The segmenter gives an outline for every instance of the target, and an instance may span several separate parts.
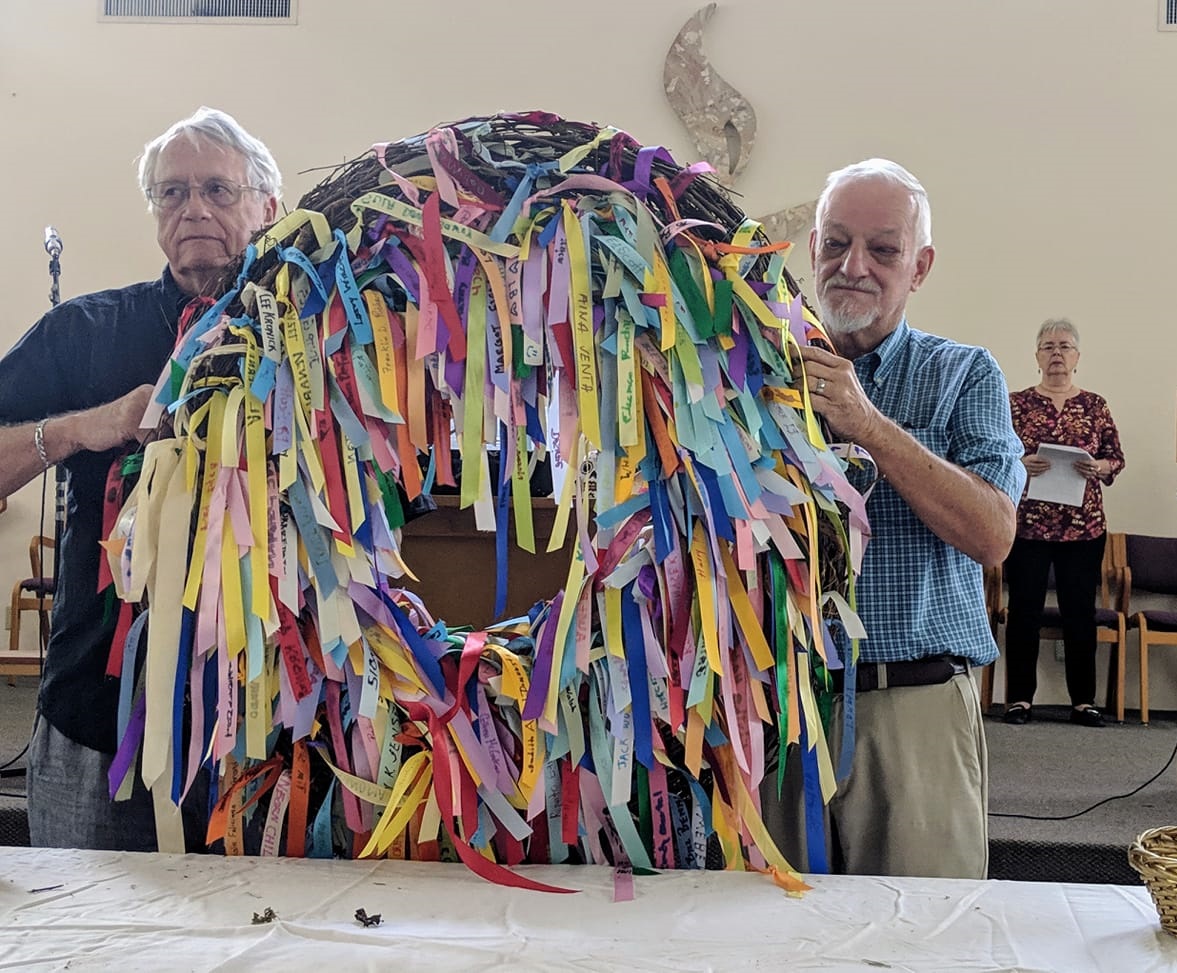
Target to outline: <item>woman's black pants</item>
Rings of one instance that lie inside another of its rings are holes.
[[[1016,538],[1003,570],[1010,590],[1006,634],[1006,663],[1008,675],[1007,703],[1022,701],[1032,702],[1036,690],[1039,635],[1051,566],[1053,570],[1064,641],[1066,682],[1072,705],[1093,704],[1096,690],[1096,633],[1095,610],[1106,538],[1106,534],[1090,540],[1056,542]]]

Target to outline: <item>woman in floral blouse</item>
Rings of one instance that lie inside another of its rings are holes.
[[[1093,704],[1096,686],[1096,641],[1095,602],[1107,533],[1101,486],[1111,484],[1125,464],[1115,424],[1104,398],[1073,383],[1080,355],[1078,330],[1066,319],[1051,319],[1042,324],[1037,337],[1037,359],[1042,382],[1010,395],[1013,424],[1025,447],[1023,460],[1030,478],[1043,474],[1051,464],[1036,455],[1040,444],[1059,444],[1083,449],[1093,458],[1076,461],[1074,469],[1088,480],[1080,507],[1023,498],[1019,506],[1017,536],[1004,568],[1010,591],[1006,639],[1008,682],[1006,723],[1028,723],[1035,691],[1040,623],[1052,564],[1064,638],[1066,682],[1072,705],[1071,722],[1086,726],[1104,726],[1103,716]]]

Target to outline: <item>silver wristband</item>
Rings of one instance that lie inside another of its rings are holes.
[[[34,444],[41,462],[44,470],[48,470],[53,465],[48,458],[44,440],[44,429],[49,419],[42,419],[36,426],[34,432]]]

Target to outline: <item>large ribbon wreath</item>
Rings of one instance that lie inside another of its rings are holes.
[[[784,265],[788,245],[772,244],[705,174],[616,130],[531,112],[471,119],[386,145],[341,168],[252,244],[217,302],[191,310],[159,385],[154,414],[162,433],[146,447],[107,540],[109,577],[125,607],[109,670],[121,676],[120,750],[111,774],[112,795],[127,791],[137,771],[155,796],[162,848],[175,847],[174,808],[201,776],[212,783],[207,837],[230,853],[438,858],[453,855],[494,881],[535,886],[508,866],[529,862],[609,862],[618,868],[753,867],[772,869],[788,888],[802,887],[762,824],[760,791],[769,752],[802,760],[809,791],[827,800],[835,785],[820,704],[835,658],[830,620],[858,634],[852,592],[867,529],[862,502],[810,405],[799,346],[826,338]],[[558,512],[549,549],[575,549],[561,588],[522,618],[438,619],[396,580],[411,575],[413,559],[398,530],[436,483],[452,486],[500,535],[497,594],[502,616],[507,523],[523,548],[534,550],[530,473],[539,461],[551,464]],[[501,455],[492,478],[487,447]]]

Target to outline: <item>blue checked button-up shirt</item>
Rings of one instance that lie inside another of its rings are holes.
[[[860,660],[870,662],[906,661],[942,654],[960,655],[984,666],[999,654],[989,627],[980,564],[932,534],[886,480],[879,481],[867,504],[871,533],[857,590],[857,606],[868,635],[860,644]],[[1027,475],[1020,460],[1024,447],[1012,428],[1007,384],[990,352],[916,330],[903,321],[874,351],[853,360],[858,379],[874,405],[930,451],[988,481],[1018,504]]]

